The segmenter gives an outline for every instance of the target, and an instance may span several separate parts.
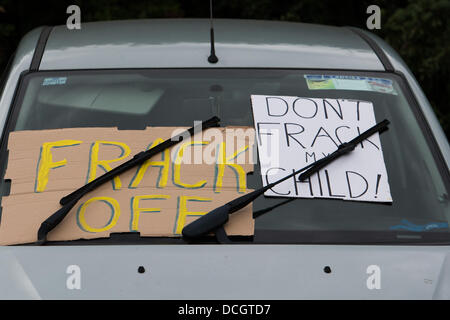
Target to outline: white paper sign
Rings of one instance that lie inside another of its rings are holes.
[[[340,99],[305,98],[303,97],[251,95],[258,149],[258,154],[264,186],[282,178],[335,151],[341,143],[349,141],[376,124],[372,102]],[[265,193],[265,196],[311,198],[333,198],[357,201],[384,202],[392,202],[386,169],[378,132],[361,143],[351,152],[337,159],[304,181],[298,182],[298,175],[279,184]]]

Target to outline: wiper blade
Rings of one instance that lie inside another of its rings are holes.
[[[282,182],[302,172],[299,177],[299,181],[303,181],[341,156],[354,150],[357,145],[372,135],[377,132],[381,132],[387,129],[389,121],[385,119],[348,142],[342,143],[337,150],[327,156],[288,175],[278,180],[252,192],[237,198],[213,210],[199,218],[183,228],[182,235],[189,239],[195,239],[210,233],[214,232],[219,242],[224,243],[230,242],[229,241],[222,226],[229,220],[229,215],[243,208],[252,202],[258,197],[268,190]]]
[[[58,210],[44,221],[39,228],[37,237],[38,239],[37,244],[41,245],[45,243],[47,234],[52,230],[65,218],[68,213],[83,196],[107,182],[111,180],[116,176],[142,163],[167,149],[184,140],[184,138],[192,136],[195,132],[202,131],[208,128],[219,126],[220,119],[215,116],[173,137],[168,139],[148,150],[140,152],[131,159],[100,176],[94,180],[74,191],[68,195],[60,199],[60,203],[63,207]]]

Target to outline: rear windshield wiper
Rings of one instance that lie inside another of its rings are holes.
[[[142,151],[132,157],[133,158],[100,176],[94,180],[64,197],[60,199],[60,203],[63,207],[58,210],[44,221],[39,228],[37,236],[38,240],[36,244],[41,245],[45,243],[46,241],[47,234],[52,230],[65,218],[68,213],[82,197],[91,191],[111,180],[116,176],[142,163],[161,152],[180,142],[186,138],[192,136],[195,132],[202,131],[208,128],[219,126],[220,119],[217,117],[212,117],[212,118],[201,123],[173,137],[168,139],[161,143],[146,151]]]
[[[199,238],[208,234],[214,232],[219,243],[228,243],[230,242],[224,230],[223,225],[229,220],[229,215],[243,208],[252,202],[266,191],[272,188],[282,182],[302,172],[299,177],[299,181],[303,181],[341,156],[354,150],[357,145],[377,132],[381,132],[387,129],[389,121],[385,119],[350,141],[340,144],[337,150],[327,156],[288,175],[275,182],[266,185],[266,186],[239,197],[213,210],[199,218],[183,228],[182,233],[183,237],[190,239],[194,239]]]

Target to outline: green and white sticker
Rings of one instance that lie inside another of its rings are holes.
[[[397,95],[397,93],[393,86],[392,80],[388,79],[356,76],[334,75],[304,75],[309,90],[344,90],[367,91],[377,92]]]

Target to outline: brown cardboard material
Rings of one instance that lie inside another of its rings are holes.
[[[58,227],[49,233],[48,239],[52,241],[101,238],[108,237],[111,233],[137,231],[143,236],[159,236],[178,237],[183,226],[195,220],[198,216],[251,190],[246,187],[246,175],[254,169],[251,160],[254,139],[253,128],[211,128],[197,133],[190,139],[195,145],[186,145],[182,157],[178,150],[190,140],[182,141],[163,154],[157,155],[148,161],[153,163],[142,176],[137,175],[139,167],[131,169],[116,179],[89,193],[80,200]],[[94,178],[93,171],[98,178],[105,171],[99,166],[93,166],[98,147],[98,160],[109,160],[123,157],[120,161],[106,163],[112,168],[128,160],[135,154],[146,149],[157,139],[164,140],[171,137],[175,129],[179,133],[187,128],[163,127],[150,127],[145,130],[118,130],[114,128],[83,128],[11,132],[8,143],[9,157],[5,178],[12,181],[10,195],[2,198],[2,217],[0,227],[0,245],[30,243],[37,240],[37,231],[41,223],[59,208],[59,199]],[[255,232],[251,205],[231,216],[225,228],[229,235],[251,235]],[[63,141],[66,146],[57,145],[46,149],[45,143]],[[228,162],[236,161],[230,165],[221,165],[220,158],[223,154]],[[199,164],[181,162],[200,156]],[[45,164],[55,167],[45,171]],[[242,135],[242,129],[249,130],[247,135]],[[210,154],[210,158],[202,157],[201,153]],[[45,161],[46,156],[51,155],[51,161]],[[230,133],[240,129],[234,136]],[[174,159],[178,151],[179,159]]]

